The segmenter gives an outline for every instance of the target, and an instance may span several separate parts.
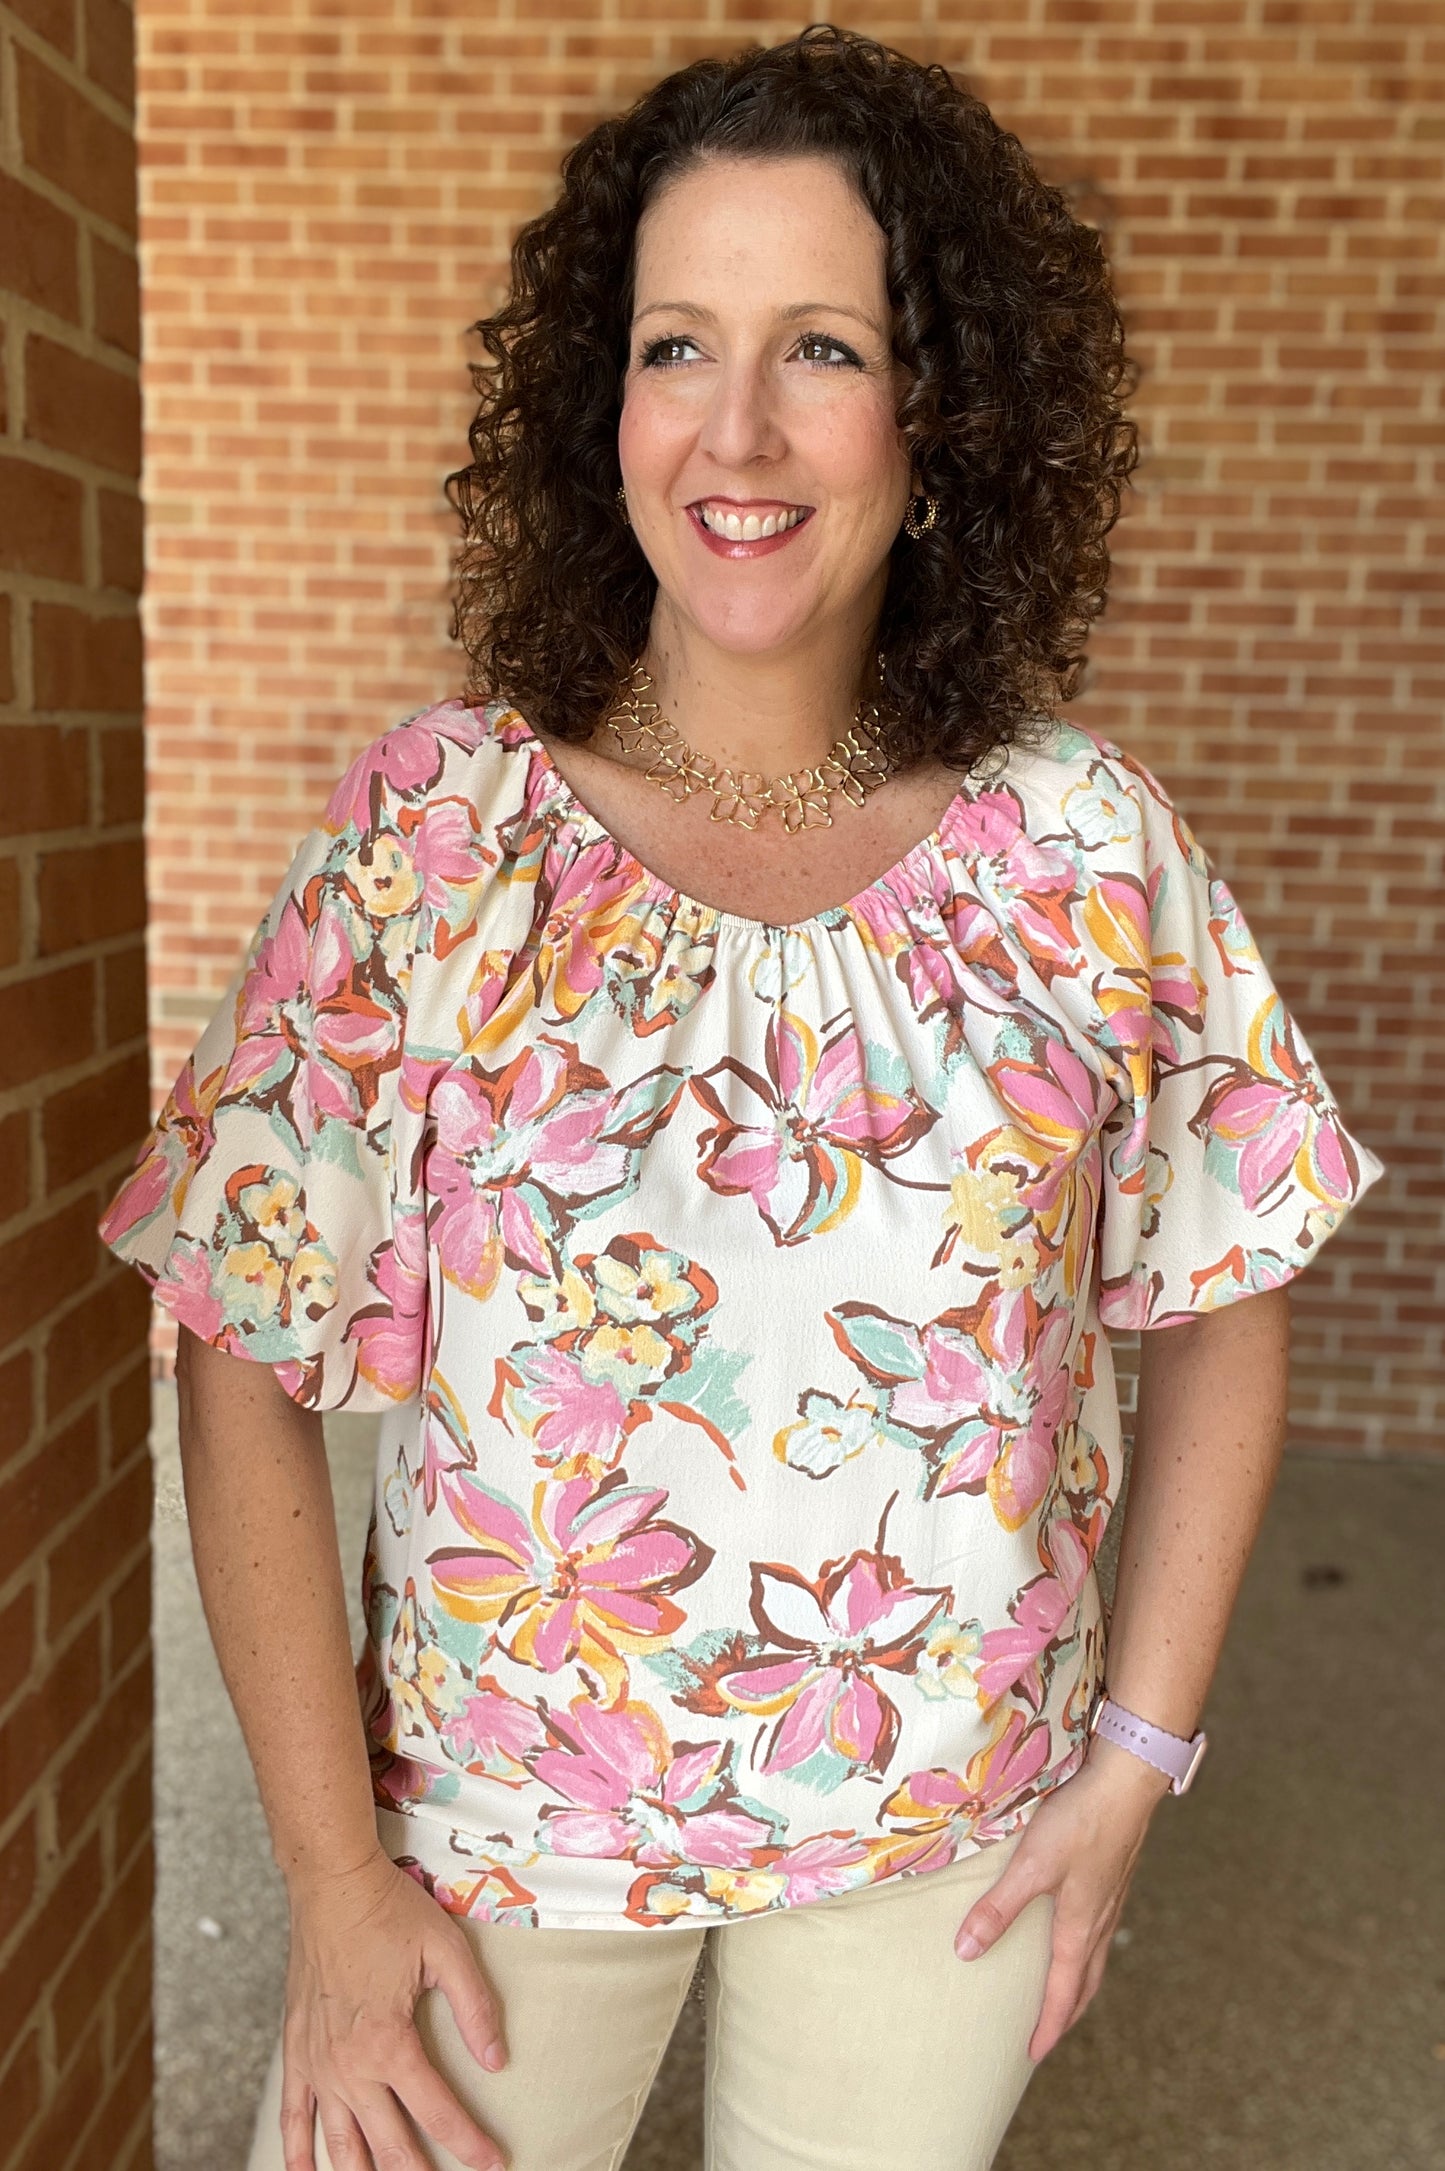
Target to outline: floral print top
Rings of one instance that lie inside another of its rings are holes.
[[[962,785],[938,829],[847,903],[780,926],[727,913],[668,887],[609,836],[514,707],[449,699],[411,716],[360,753],[309,835],[100,1228],[204,1342],[268,1364],[304,1408],[383,1412],[357,1671],[383,1845],[452,1912],[525,1924],[647,1929],[744,1917],[944,1864],[1013,1831],[1080,1765],[1106,1641],[1094,1560],[1122,1478],[1120,1418],[1106,1332],[1180,1323],[1297,1274],[1382,1169],[1350,1134],[1229,893],[1151,772],[1109,740],[1063,723]]]

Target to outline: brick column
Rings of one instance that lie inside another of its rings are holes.
[[[139,339],[132,12],[115,0],[27,0],[23,9],[0,8],[0,1145],[0,1983],[0,2168],[15,2171],[140,2171],[151,2162],[151,1712],[147,1302],[135,1276],[110,1262],[93,1229],[144,1128],[147,1096],[144,933]]]

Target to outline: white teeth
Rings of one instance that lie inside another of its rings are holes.
[[[742,515],[701,505],[698,512],[705,526],[729,540],[755,540],[784,531],[796,525],[805,516],[802,509],[792,510],[780,515],[769,514],[761,519],[754,514]]]

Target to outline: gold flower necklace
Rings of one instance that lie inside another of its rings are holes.
[[[640,746],[651,757],[642,774],[659,784],[678,803],[699,789],[712,792],[714,803],[709,819],[754,829],[763,814],[777,810],[787,833],[834,823],[829,801],[839,793],[856,806],[891,775],[894,767],[883,740],[883,716],[876,700],[860,699],[852,725],[834,744],[822,761],[771,779],[716,764],[688,744],[656,701],[645,699],[655,683],[639,658],[632,666],[625,689],[602,723],[628,754]]]

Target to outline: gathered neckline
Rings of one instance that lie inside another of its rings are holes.
[[[967,779],[951,799],[936,827],[912,846],[897,861],[849,899],[800,918],[783,921],[766,920],[729,911],[698,898],[664,880],[621,843],[569,783],[540,737],[519,711],[509,705],[499,722],[502,730],[514,725],[549,780],[553,797],[565,802],[578,827],[597,841],[608,844],[654,900],[677,907],[714,925],[730,927],[751,935],[798,933],[851,924],[853,913],[877,892],[886,890],[898,897],[894,885],[919,863],[942,850],[971,793]]]

